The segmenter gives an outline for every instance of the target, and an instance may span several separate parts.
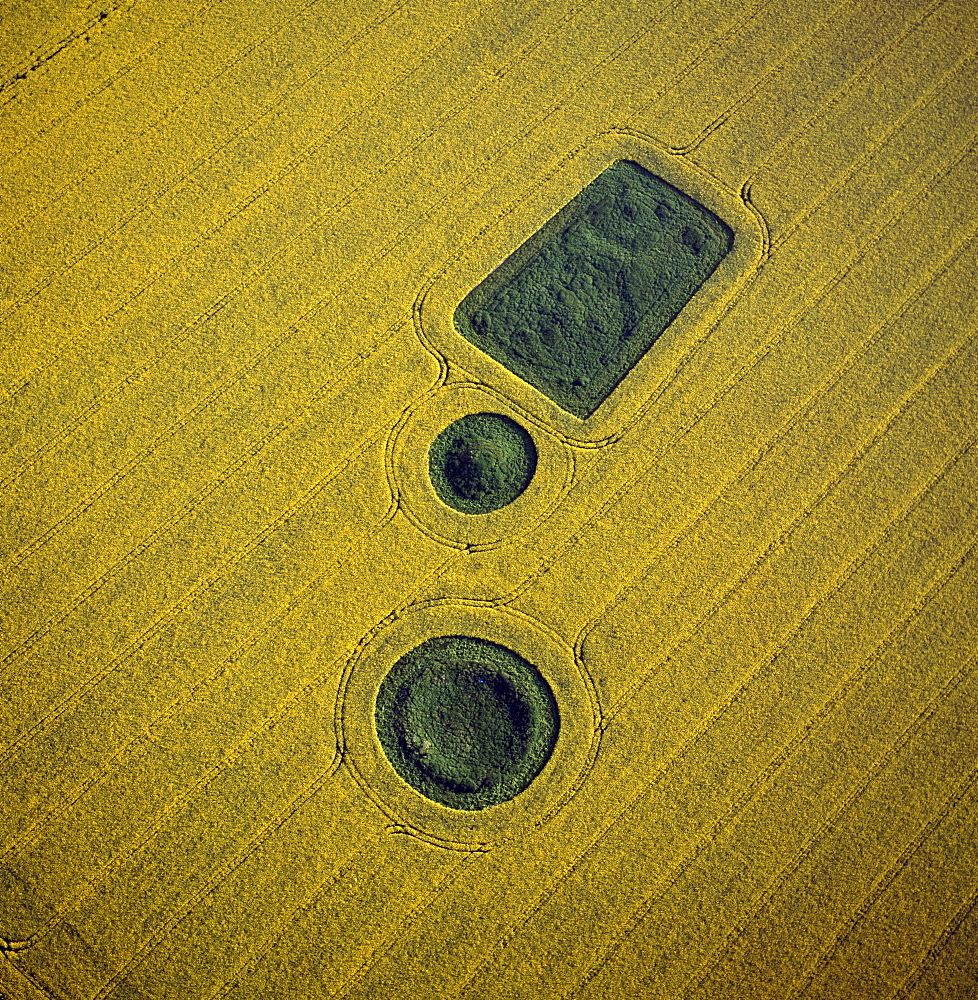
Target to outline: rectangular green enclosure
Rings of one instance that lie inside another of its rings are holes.
[[[698,291],[733,247],[733,232],[707,208],[633,161],[619,160],[603,172],[460,303],[454,318],[460,334],[567,411],[583,419],[592,415]]]

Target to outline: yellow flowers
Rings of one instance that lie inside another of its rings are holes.
[[[0,991],[19,996],[146,997],[846,997],[966,995],[972,973],[978,728],[975,724],[975,215],[974,4],[876,5],[856,1],[827,4],[371,4],[61,5],[0,21],[0,270],[3,442],[0,550]],[[706,207],[734,231],[733,251],[591,418],[576,417],[461,336],[451,322],[458,303],[613,161],[632,160]],[[503,644],[541,672],[561,713],[555,751],[523,793],[485,810],[452,810],[419,795],[391,767],[373,727],[378,686],[405,651],[444,634]],[[500,413],[532,434],[538,465],[524,492],[485,515],[454,510],[440,502],[427,465],[431,443],[450,423],[473,413]]]

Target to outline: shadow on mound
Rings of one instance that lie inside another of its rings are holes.
[[[395,663],[381,684],[376,701],[375,721],[379,741],[397,773],[423,796],[458,810],[477,810],[508,801],[524,790],[544,767],[556,743],[559,726],[558,710],[550,688],[536,668],[512,650],[486,640],[461,636],[441,636],[426,640]]]
[[[467,514],[484,514],[498,509],[510,503],[526,489],[536,469],[537,451],[531,435],[513,420],[500,414],[480,413],[466,415],[448,426],[432,443],[429,453],[429,472],[432,483],[440,499],[454,509]]]
[[[621,160],[609,167],[461,302],[454,316],[457,332],[569,412],[583,419],[593,414],[706,281],[733,246],[733,231],[705,207],[633,161]]]

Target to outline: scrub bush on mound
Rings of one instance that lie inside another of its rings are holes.
[[[428,639],[399,659],[384,679],[377,694],[375,722],[378,738],[393,767],[405,781],[429,799],[458,810],[476,810],[508,801],[525,789],[542,769],[554,749],[559,728],[558,710],[551,689],[535,667],[512,650],[484,639],[451,635]]]
[[[536,469],[537,451],[531,435],[516,422],[500,414],[478,413],[467,415],[455,421],[437,436],[429,451],[429,472],[432,483],[441,500],[454,509],[467,514],[485,514],[509,504],[526,489]]]
[[[455,314],[455,325],[461,335],[572,414],[584,418],[592,415],[710,276],[733,246],[733,232],[707,208],[632,161],[620,160],[606,170],[461,302]]]

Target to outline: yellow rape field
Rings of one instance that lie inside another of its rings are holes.
[[[4,417],[0,533],[0,997],[87,1000],[390,998],[960,1000],[978,995],[978,708],[976,564],[978,238],[978,9],[971,0],[657,0],[522,2],[42,0],[0,6],[0,393]],[[630,158],[708,206],[734,230],[734,252],[591,419],[575,418],[462,338],[451,324],[457,303],[604,169]],[[555,693],[562,723],[554,755],[522,795],[480,811],[450,810],[413,791],[385,761],[370,716],[379,681],[397,657],[430,636],[458,633],[505,643],[538,666]],[[427,447],[451,420],[487,410],[530,428],[540,457],[530,488],[510,505],[484,515],[459,514],[437,500],[427,474]]]

